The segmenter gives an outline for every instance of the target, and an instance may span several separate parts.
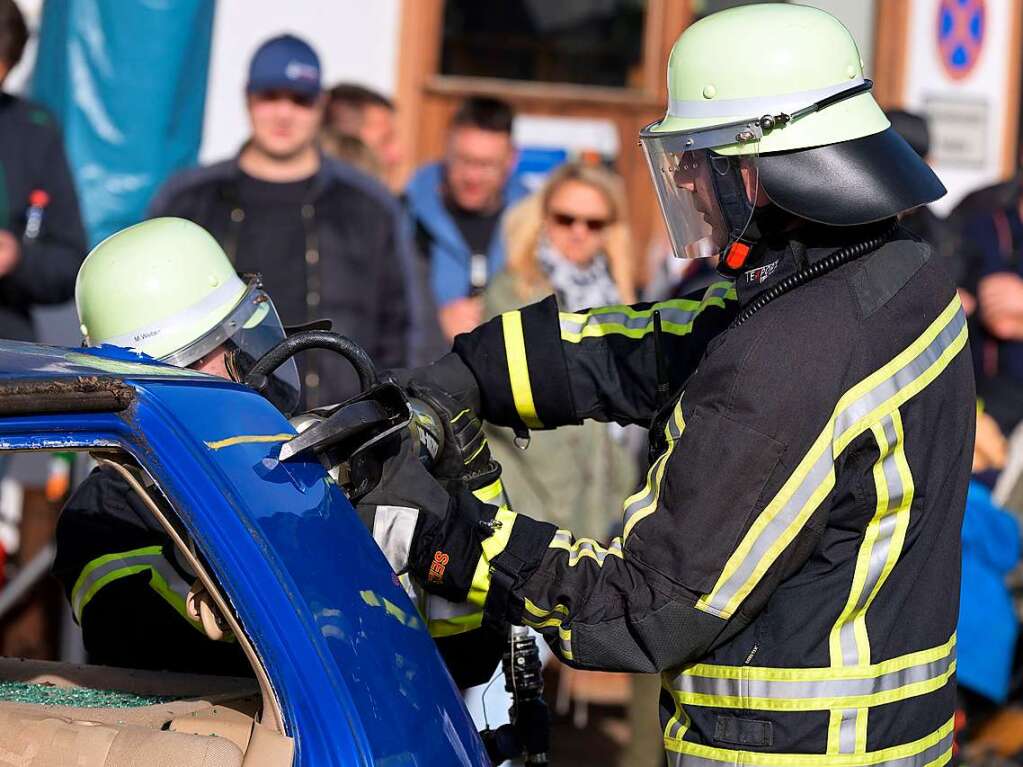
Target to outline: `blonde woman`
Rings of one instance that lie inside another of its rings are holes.
[[[554,292],[563,311],[575,311],[594,306],[636,302],[631,235],[627,225],[623,184],[618,176],[602,167],[570,162],[554,171],[542,189],[506,213],[505,228],[508,258],[505,270],[494,279],[483,297],[487,317],[524,306]],[[527,451],[516,448],[510,430],[492,427],[488,433],[495,459],[501,463],[512,503],[577,534],[604,540],[621,515],[620,500],[633,490],[637,479],[636,460],[626,446],[621,427],[590,422],[580,426],[534,433]]]

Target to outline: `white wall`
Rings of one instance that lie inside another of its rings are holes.
[[[249,60],[260,43],[277,34],[290,33],[306,39],[316,50],[321,59],[326,87],[342,80],[359,82],[390,95],[395,89],[402,0],[286,0],[218,0],[214,27],[203,138],[200,154],[202,163],[220,159],[235,152],[248,133],[243,94]]]
[[[857,42],[861,57],[865,64],[868,77],[873,68],[875,0],[799,0],[799,4],[810,5],[830,13],[840,20],[849,30]]]
[[[34,64],[37,46],[37,36],[41,20],[43,0],[16,0],[28,27],[30,32],[30,38],[20,63],[9,74],[4,84],[4,89],[14,93],[22,93],[27,86]]]

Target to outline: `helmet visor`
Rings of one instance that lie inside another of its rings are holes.
[[[751,134],[749,145],[753,151],[739,159],[717,154],[707,145],[726,137],[734,144],[736,133],[734,128],[714,129],[702,135],[698,133],[656,133],[648,127],[639,135],[675,256],[682,258],[715,257],[741,236],[749,225],[756,202],[757,176],[756,150],[758,134]],[[742,163],[747,175],[741,183],[737,183],[737,163]],[[751,189],[753,199],[749,201],[746,189]],[[739,199],[739,195],[747,195],[747,199]]]
[[[191,344],[163,358],[162,361],[181,367],[189,366],[215,352],[223,352],[225,368],[233,380],[243,382],[254,363],[268,351],[285,339],[286,335],[283,325],[269,295],[263,290],[258,277],[250,278],[248,290],[227,316],[203,336]],[[271,374],[267,396],[276,407],[288,416],[299,406],[300,386],[298,370],[294,359],[289,359]]]

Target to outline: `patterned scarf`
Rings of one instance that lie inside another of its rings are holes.
[[[565,259],[549,241],[545,236],[540,242],[538,248],[538,256],[540,265],[550,282],[558,299],[560,310],[572,312],[588,308],[616,304],[622,301],[609,269],[607,259],[604,253],[600,253],[587,265],[577,265]]]

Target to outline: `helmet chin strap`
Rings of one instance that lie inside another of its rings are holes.
[[[755,207],[748,197],[739,162],[732,158],[714,156],[712,160],[712,169],[710,174],[716,198],[728,229],[728,243],[722,252],[723,259],[718,268],[728,274],[740,270],[745,263],[753,246],[760,238],[760,233],[755,220]],[[723,172],[718,169],[727,163]]]
[[[722,258],[717,270],[724,275],[734,278],[747,266],[747,262],[754,247],[761,239],[783,229],[793,217],[770,202],[766,205],[757,206],[747,195],[745,181],[742,176],[740,164],[736,159],[727,158],[728,164],[726,172],[720,173],[715,169],[711,174],[716,196],[728,229],[728,243],[722,252]],[[726,158],[717,158],[723,162]]]

